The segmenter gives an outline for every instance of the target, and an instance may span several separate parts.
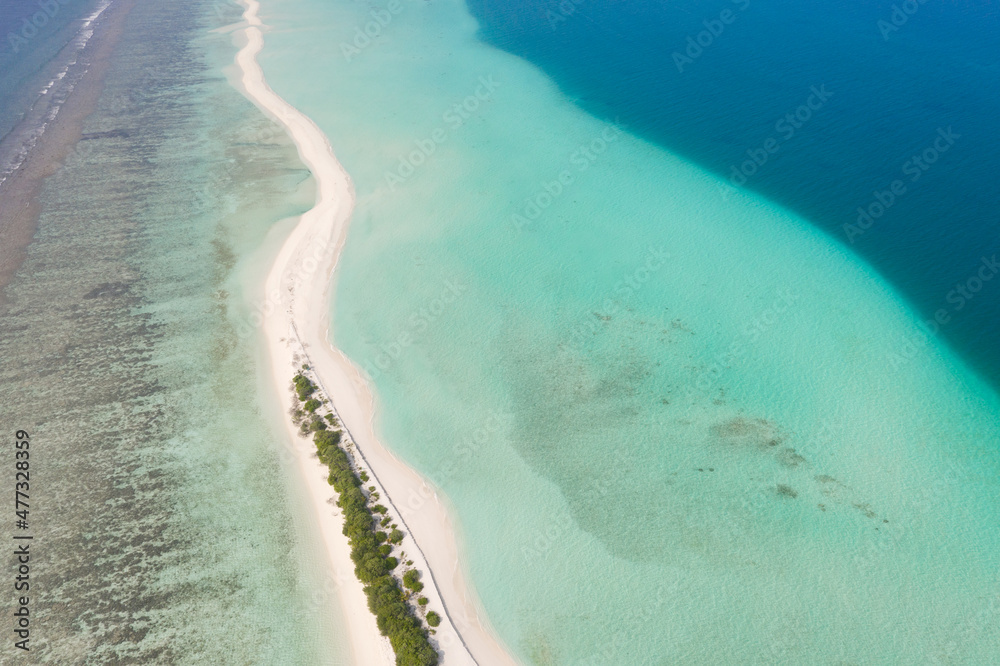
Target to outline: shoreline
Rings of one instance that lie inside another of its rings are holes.
[[[369,611],[361,582],[354,576],[348,540],[341,532],[342,518],[329,504],[336,494],[327,482],[328,469],[319,461],[311,440],[301,436],[287,415],[294,403],[288,385],[304,361],[342,423],[346,440],[355,443],[357,468],[366,470],[380,490],[384,502],[406,532],[401,548],[424,575],[424,593],[431,601],[428,609],[437,611],[443,618],[432,639],[441,652],[441,664],[517,664],[486,623],[461,569],[453,523],[444,504],[430,485],[379,443],[374,431],[374,396],[362,374],[347,357],[329,342],[329,319],[334,271],[345,241],[355,199],[353,185],[319,126],[269,89],[256,57],[264,45],[258,0],[243,0],[245,27],[239,30],[247,42],[235,56],[243,93],[292,137],[301,158],[316,179],[316,205],[303,214],[279,251],[264,284],[268,303],[262,325],[271,362],[271,371],[298,466],[309,493],[338,588],[356,664],[394,664],[394,656],[387,639],[378,632],[374,615]]]

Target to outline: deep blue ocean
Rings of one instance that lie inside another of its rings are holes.
[[[489,42],[537,64],[587,111],[622,122],[631,130],[720,175],[735,186],[752,189],[805,218],[854,251],[890,281],[926,320],[928,331],[942,336],[989,382],[1000,386],[1000,283],[994,258],[1000,251],[1000,131],[1000,3],[969,0],[835,0],[732,0],[655,2],[647,0],[467,0]]]

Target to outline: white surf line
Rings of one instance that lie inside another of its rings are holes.
[[[373,433],[373,397],[365,381],[349,360],[329,343],[328,328],[332,276],[344,244],[355,197],[352,181],[336,158],[327,137],[313,121],[269,89],[256,57],[264,46],[258,0],[243,0],[246,44],[236,55],[245,94],[288,132],[317,183],[317,204],[302,216],[280,250],[266,281],[265,293],[275,301],[263,324],[271,359],[273,377],[286,412],[292,408],[292,397],[286,386],[299,367],[295,356],[306,358],[312,376],[329,401],[357,455],[352,457],[358,470],[365,470],[396,522],[407,530],[400,548],[424,575],[422,595],[429,598],[428,610],[436,610],[443,619],[432,638],[446,666],[477,664],[462,634],[457,629],[439,583],[408,522],[390,496],[389,487],[400,496],[428,488],[422,479],[381,447]],[[334,516],[328,505],[334,493],[326,482],[328,469],[318,461],[311,443],[303,448],[299,433],[286,416],[285,421],[312,499],[339,589],[356,659],[363,665],[395,662],[387,639],[378,633],[374,617],[368,609],[361,582],[354,576],[348,541],[342,534],[342,517]],[[452,608],[458,607],[463,626],[489,665],[515,663],[480,617],[477,606],[461,576],[454,536],[444,508],[435,495],[423,510],[408,514],[410,518],[420,518],[420,533],[434,544],[437,561],[454,567],[452,578],[446,580]],[[349,422],[362,429],[359,438],[347,427]]]

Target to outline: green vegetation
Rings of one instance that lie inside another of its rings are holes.
[[[392,552],[393,546],[390,544],[384,544],[379,546],[379,552],[384,556],[388,556]]]
[[[360,474],[360,481],[362,482],[366,482],[370,479],[369,478],[368,474],[364,471],[363,470]]]
[[[392,518],[388,516],[387,516],[380,521],[380,526],[385,527],[391,522]]]
[[[302,420],[299,424],[300,432],[303,434],[315,433],[315,432],[327,430],[329,428],[324,421],[317,415],[312,415],[310,419]]]
[[[418,605],[422,606],[426,606],[427,605],[429,601],[427,598],[428,597],[420,596],[417,601]]]
[[[437,613],[433,611],[429,611],[426,616],[426,620],[429,626],[436,627],[440,625],[441,619]]]
[[[354,474],[347,454],[340,446],[342,434],[339,430],[322,430],[313,435],[320,459],[329,469],[329,482],[338,494],[337,504],[343,512],[345,521],[343,533],[349,538],[356,575],[363,584],[369,608],[376,617],[380,632],[388,637],[395,653],[397,666],[437,666],[440,657],[429,642],[428,632],[413,614],[396,579],[390,574],[398,565],[398,560],[381,552],[380,544],[386,540],[386,532],[377,531],[373,512],[386,513],[386,508],[379,505],[370,508],[361,485],[368,477],[363,473],[359,476]],[[296,380],[297,391],[300,383]]]
[[[391,533],[388,535],[388,539],[391,543],[396,544],[400,544],[404,536],[403,532],[397,529],[393,529]]]
[[[371,509],[372,511],[383,515],[387,513],[388,509],[384,505],[376,504]]]
[[[419,570],[411,569],[404,573],[403,578],[404,587],[418,594],[423,588],[423,583],[419,580],[420,576]]]
[[[332,447],[338,447],[342,439],[342,432],[338,430],[327,430],[316,434],[314,438],[319,454],[320,460],[329,466],[329,463],[323,457],[323,451]]]
[[[320,407],[322,403],[318,399],[312,398],[304,402],[303,409],[308,412],[313,413]]]
[[[317,390],[317,387],[306,377],[301,374],[294,376],[293,381],[297,395],[300,401],[306,402],[312,394]]]
[[[336,425],[337,423],[337,418],[331,413],[329,413],[324,416],[331,425]]]

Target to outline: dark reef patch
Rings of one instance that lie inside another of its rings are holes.
[[[778,462],[787,468],[794,468],[807,463],[807,461],[804,457],[797,453],[794,448],[783,448],[777,455]]]
[[[793,498],[793,499],[798,497],[798,492],[791,487],[785,484],[777,484],[775,489],[778,495],[784,497]]]

